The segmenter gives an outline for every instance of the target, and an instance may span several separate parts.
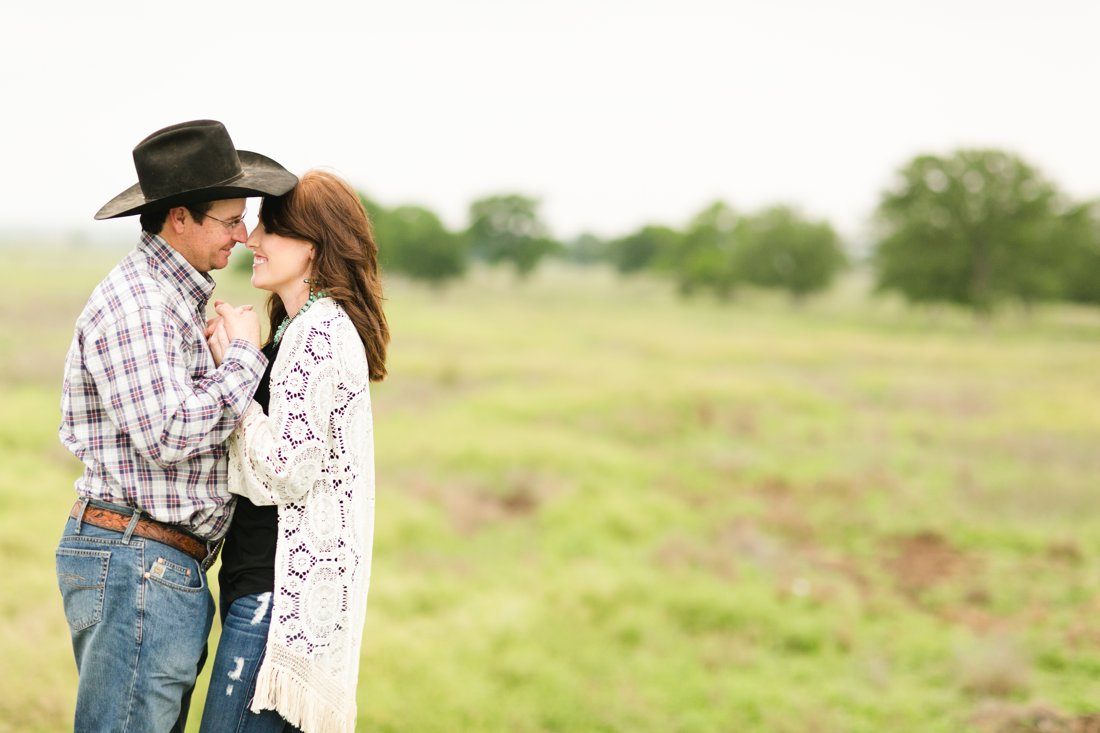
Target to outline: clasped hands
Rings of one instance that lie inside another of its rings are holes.
[[[207,320],[205,335],[216,366],[220,366],[231,341],[235,339],[243,339],[258,347],[260,343],[260,324],[258,316],[253,310],[251,304],[235,307],[223,301],[216,300],[214,304],[216,316]]]

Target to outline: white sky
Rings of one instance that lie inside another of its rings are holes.
[[[0,14],[0,229],[47,227],[136,235],[135,221],[92,222],[99,206],[136,181],[130,153],[135,144],[155,129],[191,118],[223,120],[238,147],[270,155],[296,173],[315,166],[329,166],[384,204],[419,203],[437,211],[451,227],[464,226],[467,205],[481,195],[517,191],[542,198],[544,216],[559,237],[569,238],[585,230],[612,237],[653,221],[678,226],[716,198],[746,210],[777,202],[793,203],[856,238],[894,171],[917,152],[947,153],[959,146],[1003,146],[1033,163],[1075,198],[1100,197],[1099,3],[1088,0],[829,0],[399,0],[338,3],[327,0],[168,3],[149,0],[12,4]]]

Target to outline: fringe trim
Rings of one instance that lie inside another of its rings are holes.
[[[256,690],[250,709],[257,713],[268,709],[276,711],[291,724],[299,728],[305,733],[353,733],[356,721],[356,707],[353,699],[350,705],[342,706],[327,698],[320,689],[313,688],[293,670],[272,663],[271,656],[266,656],[257,675]]]

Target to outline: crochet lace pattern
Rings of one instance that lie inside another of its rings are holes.
[[[351,321],[337,303],[324,297],[291,323],[283,337],[279,355],[271,375],[268,416],[254,402],[229,440],[230,492],[246,496],[255,503],[278,505],[278,528],[272,622],[252,710],[276,709],[282,716],[305,731],[354,730],[359,658],[370,576],[374,512],[374,456],[368,367],[362,342]]]

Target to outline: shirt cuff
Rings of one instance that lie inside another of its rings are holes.
[[[268,363],[267,359],[257,347],[242,339],[233,339],[227,349],[220,369],[226,390],[223,397],[225,406],[229,409],[234,421],[239,421],[254,395]]]
[[[267,358],[258,347],[243,339],[235,339],[230,342],[223,360],[223,364],[227,362],[237,362],[250,372],[252,377],[257,381],[262,377],[268,362]]]

